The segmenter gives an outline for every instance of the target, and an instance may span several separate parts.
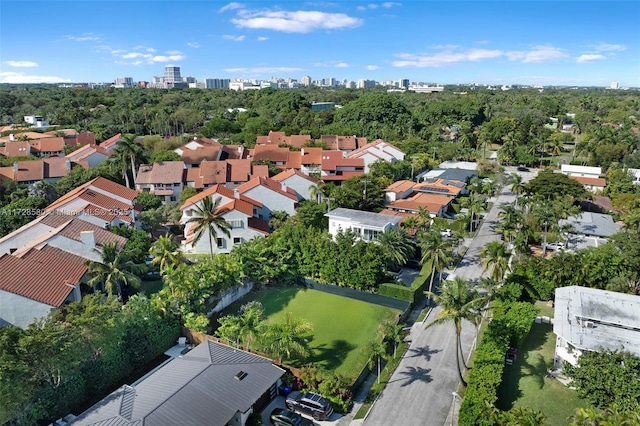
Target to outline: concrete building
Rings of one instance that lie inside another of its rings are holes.
[[[306,75],[307,76],[303,76],[301,80],[301,84],[308,87],[312,85],[312,80],[310,76]]]
[[[372,80],[360,79],[362,80],[358,80],[357,84],[357,88],[360,89],[376,88],[376,81]]]
[[[601,167],[593,167],[573,165],[563,164],[561,166],[561,173],[566,175],[570,177],[581,177],[598,178],[602,175],[602,171]]]
[[[132,77],[117,77],[115,81],[114,87],[117,88],[130,88],[135,87],[135,85]]]
[[[570,286],[555,289],[554,319],[553,330],[557,337],[554,361],[554,365],[556,369],[562,368],[562,363],[567,362],[575,367],[584,351],[613,350],[626,351],[636,356],[640,356],[640,296],[576,286]]]
[[[230,79],[221,79],[215,78],[217,79],[205,79],[205,88],[208,89],[229,89],[230,81]]]
[[[25,122],[31,125],[31,127],[36,128],[44,128],[49,127],[49,123],[48,122],[45,118],[44,116],[33,115],[31,116],[24,116],[24,122]]]
[[[378,234],[388,231],[398,226],[403,217],[343,208],[337,208],[325,214],[329,219],[329,227],[328,232],[335,238],[338,233],[350,230],[354,232],[358,235],[365,241],[370,241],[376,238]]]
[[[166,66],[164,70],[164,83],[174,84],[183,82],[182,78],[180,74],[180,67],[176,66]]]

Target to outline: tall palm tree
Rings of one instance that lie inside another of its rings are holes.
[[[269,324],[262,335],[266,343],[266,350],[274,357],[281,359],[285,356],[289,360],[293,354],[304,358],[311,353],[305,335],[313,330],[312,324],[302,319],[293,317],[291,312],[286,312],[285,321],[280,323]]]
[[[540,226],[542,226],[544,231],[543,247],[543,258],[546,254],[548,231],[555,225],[557,225],[558,220],[558,216],[553,207],[543,201],[539,203],[534,206],[534,214]]]
[[[87,283],[90,286],[96,288],[100,286],[106,291],[109,297],[113,296],[115,290],[119,299],[122,299],[122,286],[126,286],[139,287],[141,280],[137,275],[143,272],[145,268],[144,265],[139,265],[128,259],[126,252],[118,248],[115,242],[103,244],[101,261],[87,261],[88,273],[91,278]]]
[[[177,266],[184,261],[182,253],[179,249],[180,245],[171,238],[169,234],[159,237],[150,248],[149,252],[153,257],[151,264],[158,267],[161,275],[165,275],[169,266]]]
[[[522,213],[514,207],[510,205],[505,205],[507,206],[503,206],[497,216],[502,221],[500,228],[504,236],[508,237],[508,241],[512,242],[514,237],[521,225],[522,221]]]
[[[490,278],[501,283],[504,278],[505,273],[510,269],[509,264],[509,260],[512,254],[504,242],[498,241],[492,241],[484,247],[481,252],[481,257],[484,268],[484,272],[491,268]]]
[[[135,140],[135,136],[131,135],[127,135],[122,137],[118,143],[114,151],[116,155],[116,159],[122,163],[123,176],[126,182],[126,186],[131,188],[135,187],[136,173],[137,169],[136,164],[139,164],[143,153],[142,147]],[[129,166],[131,171],[133,182],[133,186],[130,185],[128,174]]]
[[[466,320],[476,323],[478,317],[486,301],[472,286],[469,282],[460,277],[457,277],[453,280],[447,280],[441,284],[439,294],[429,292],[434,301],[442,307],[435,320],[426,327],[428,328],[440,323],[453,322],[455,329],[457,345],[456,346],[456,362],[460,380],[465,387],[467,385],[462,373],[460,358],[462,354],[461,340],[462,322]],[[464,364],[464,356],[462,358]]]
[[[312,184],[309,188],[309,192],[310,198],[315,200],[318,204],[322,203],[326,195],[326,186],[324,182],[320,181],[318,183]]]
[[[423,264],[429,261],[432,261],[432,268],[428,293],[431,293],[433,289],[433,284],[436,271],[440,272],[440,279],[441,277],[441,272],[451,259],[451,246],[449,242],[443,239],[440,233],[436,228],[432,230],[419,233],[418,235],[418,241],[423,256],[420,262]]]
[[[380,325],[380,331],[384,341],[393,343],[394,347],[393,358],[396,358],[398,344],[402,342],[404,337],[403,326],[390,321],[386,321]]]
[[[377,363],[377,380],[378,384],[380,383],[381,363],[382,359],[386,356],[387,350],[386,345],[384,339],[378,338],[370,342],[365,348],[366,351],[369,357],[369,360],[368,364],[370,369]]]
[[[518,200],[520,196],[524,193],[525,187],[523,181],[523,177],[520,175],[516,173],[511,173],[512,179],[511,192],[516,195],[515,206],[518,207]]]
[[[408,259],[414,255],[415,251],[415,247],[411,237],[409,235],[403,228],[394,228],[393,229],[377,234],[375,241],[381,246],[387,260],[388,267],[392,270],[406,263]]]
[[[206,196],[196,208],[195,215],[189,219],[186,223],[195,223],[194,233],[195,237],[193,241],[194,246],[207,232],[208,234],[211,259],[213,259],[213,239],[217,239],[218,235],[217,231],[221,231],[225,236],[230,237],[230,233],[231,225],[225,220],[223,216],[227,211],[227,209],[220,209],[221,197],[217,197],[214,203],[212,197]]]

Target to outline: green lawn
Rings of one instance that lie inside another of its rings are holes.
[[[319,291],[294,287],[285,287],[254,292],[228,307],[220,316],[237,314],[239,306],[251,300],[259,300],[263,305],[269,322],[284,320],[285,313],[290,312],[296,317],[302,318],[312,323],[314,328],[311,337],[310,346],[314,354],[306,359],[287,360],[286,363],[299,367],[313,362],[321,370],[339,372],[355,379],[368,359],[362,349],[378,334],[378,325],[386,320],[395,320],[400,312],[397,310]]]
[[[522,346],[518,351],[518,358],[512,366],[505,366],[502,383],[498,391],[497,407],[503,410],[508,410],[514,406],[526,406],[542,412],[546,417],[549,425],[566,425],[568,417],[572,416],[575,408],[589,406],[587,402],[578,398],[575,391],[571,390],[555,379],[545,377],[547,369],[551,364],[553,359],[556,337],[552,330],[552,324],[536,323],[532,326],[531,332]]]

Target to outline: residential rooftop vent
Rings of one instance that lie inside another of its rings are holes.
[[[244,378],[249,374],[243,371],[239,371],[234,377],[236,380],[240,381],[244,379]]]

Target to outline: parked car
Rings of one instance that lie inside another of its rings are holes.
[[[452,237],[453,235],[453,233],[451,229],[445,229],[440,231],[441,235],[441,236],[446,237]]]
[[[517,171],[522,172],[527,172],[531,171],[526,167],[521,165],[517,167]]]
[[[310,420],[303,417],[299,414],[290,410],[281,408],[275,408],[270,415],[270,420],[272,425],[277,426],[312,426],[315,424]]]
[[[326,420],[333,412],[332,405],[328,399],[319,394],[311,392],[302,393],[297,391],[294,391],[289,394],[286,399],[286,407],[292,410],[312,416],[316,420]]]
[[[555,242],[556,243],[547,243],[545,247],[548,250],[556,251],[564,249],[564,244]]]

